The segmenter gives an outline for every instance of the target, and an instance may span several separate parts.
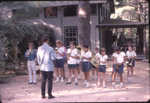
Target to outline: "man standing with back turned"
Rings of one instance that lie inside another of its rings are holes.
[[[45,92],[46,82],[48,78],[48,97],[49,99],[54,98],[56,98],[52,95],[52,91],[53,75],[54,67],[53,60],[55,60],[56,54],[52,47],[48,45],[50,44],[48,44],[49,42],[48,37],[46,37],[43,39],[43,43],[42,46],[39,47],[37,53],[37,59],[38,63],[40,66],[40,68],[42,76],[41,92],[42,98],[45,98]]]

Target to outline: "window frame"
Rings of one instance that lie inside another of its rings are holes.
[[[76,26],[64,26],[64,39],[63,37],[64,41],[64,45],[68,48],[69,46],[69,42],[74,41],[76,43],[77,46],[79,42],[78,37],[78,26],[74,25]],[[68,40],[66,39],[72,39],[72,40]],[[75,40],[74,40],[73,39],[77,39]],[[66,31],[67,29],[67,33]],[[76,35],[73,35],[74,34]]]
[[[48,19],[49,18],[57,18],[58,16],[58,7],[47,7],[43,8],[44,10],[44,18]],[[46,16],[46,9],[49,8],[53,8],[51,9],[56,8],[56,16]]]
[[[78,5],[69,5],[69,6],[65,6],[63,9],[63,17],[74,17],[78,16]],[[65,16],[65,9],[68,7],[68,8],[71,7],[74,6],[76,7],[76,14],[72,16]]]
[[[91,16],[97,16],[97,11],[98,11],[97,8],[99,6],[97,4],[90,4],[90,8],[91,10],[90,10],[90,14]],[[92,9],[91,9],[93,5],[95,8],[96,11],[95,11],[95,14],[92,14]],[[95,6],[94,5],[95,5]]]

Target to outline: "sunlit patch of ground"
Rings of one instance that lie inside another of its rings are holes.
[[[12,79],[9,83],[5,84],[0,84],[0,93],[2,97],[3,103],[39,103],[58,102],[87,102],[85,101],[92,102],[108,102],[115,101],[113,102],[128,101],[146,101],[150,99],[149,74],[149,67],[148,63],[141,62],[137,62],[136,64],[135,75],[132,77],[130,77],[128,83],[126,79],[126,78],[124,78],[125,88],[119,88],[119,78],[117,78],[117,88],[113,89],[111,85],[111,68],[107,70],[106,76],[107,78],[107,88],[97,87],[96,85],[96,81],[95,79],[94,81],[92,76],[90,82],[91,83],[89,88],[85,88],[83,84],[83,80],[79,80],[79,85],[77,86],[73,85],[75,84],[67,85],[64,83],[54,83],[53,86],[53,95],[57,97],[56,98],[50,100],[46,98],[47,99],[41,99],[41,95],[40,89],[41,81],[38,81],[37,85],[28,85],[27,80],[28,82],[28,76],[19,76],[12,78]],[[125,71],[124,77],[127,77],[126,76],[126,72]]]

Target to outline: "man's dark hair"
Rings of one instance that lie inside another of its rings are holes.
[[[120,47],[116,47],[116,51],[120,51],[122,49]]]
[[[43,37],[43,40],[41,41],[45,42],[49,41],[49,40],[48,36]]]
[[[88,49],[90,47],[87,45],[83,45],[83,47]]]

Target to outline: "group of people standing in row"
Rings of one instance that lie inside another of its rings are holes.
[[[45,98],[45,92],[46,82],[48,78],[48,98],[50,99],[55,97],[52,94],[53,73],[54,71],[55,75],[55,82],[64,82],[66,78],[64,65],[67,64],[68,69],[68,73],[69,73],[67,77],[66,85],[69,85],[73,83],[77,86],[79,82],[78,82],[82,72],[83,72],[84,76],[84,80],[83,85],[84,83],[85,87],[89,87],[90,83],[89,78],[90,80],[90,71],[96,72],[97,78],[97,83],[96,83],[98,87],[102,84],[103,87],[106,88],[106,79],[105,75],[107,67],[108,59],[105,48],[101,48],[99,53],[99,48],[95,48],[95,50],[93,54],[87,45],[82,45],[82,47],[77,47],[74,42],[70,42],[69,48],[68,49],[64,46],[62,41],[58,40],[56,42],[56,48],[52,48],[49,44],[49,42],[48,38],[44,38],[43,40],[43,44],[36,50],[33,46],[33,41],[29,43],[28,49],[25,54],[25,56],[27,59],[27,63],[29,75],[29,84],[36,84],[37,80],[36,79],[36,61],[38,62],[37,63],[40,67],[41,75],[42,73],[41,93],[42,98]],[[120,75],[120,87],[123,87],[123,77],[124,65],[127,64],[127,74],[129,75],[130,70],[132,75],[133,75],[135,63],[136,53],[130,45],[127,52],[121,51],[120,48],[116,47],[111,57],[112,57],[113,68],[112,73],[112,86],[115,87],[115,83],[116,75]],[[33,73],[33,77],[32,79],[32,75]],[[72,78],[74,75],[74,79]]]

